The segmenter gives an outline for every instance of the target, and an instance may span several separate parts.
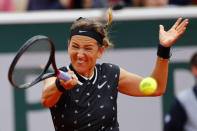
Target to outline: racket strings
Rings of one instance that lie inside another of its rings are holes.
[[[44,40],[39,40],[32,43],[26,48],[21,52],[18,53],[22,53],[15,66],[12,75],[12,79],[15,85],[19,87],[25,84],[27,85],[33,83],[40,75],[43,71],[48,62],[50,56],[51,46],[48,40],[42,39]]]

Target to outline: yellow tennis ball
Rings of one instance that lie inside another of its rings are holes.
[[[146,77],[148,78],[143,79],[140,84],[140,91],[144,93],[146,95],[150,95],[154,93],[156,91],[157,87],[157,83],[155,79],[151,77]]]

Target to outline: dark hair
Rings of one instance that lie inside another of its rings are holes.
[[[111,9],[108,9],[108,13],[109,17],[108,21],[106,25],[104,25],[101,23],[95,20],[91,19],[83,18],[81,17],[76,20],[72,25],[70,31],[70,32],[76,29],[77,28],[84,28],[89,29],[96,32],[101,35],[103,39],[102,41],[102,45],[106,48],[107,48],[114,45],[109,41],[108,35],[107,26],[109,26],[112,20],[112,14]]]
[[[197,68],[197,52],[195,52],[192,56],[190,60],[190,66],[196,66]]]

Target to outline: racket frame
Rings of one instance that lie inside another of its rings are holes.
[[[25,43],[19,50],[13,60],[10,66],[8,73],[8,79],[12,86],[19,89],[24,89],[28,88],[45,79],[50,77],[55,76],[58,74],[58,70],[55,62],[55,47],[53,43],[48,37],[42,35],[39,35],[35,36],[31,38],[26,42]],[[49,43],[51,47],[50,51],[50,55],[46,65],[45,66],[43,70],[39,75],[33,82],[24,84],[20,86],[15,85],[12,78],[12,74],[17,63],[20,58],[27,49],[33,44],[38,41],[40,40],[47,40]],[[53,73],[46,73],[51,63],[52,66],[54,71]]]

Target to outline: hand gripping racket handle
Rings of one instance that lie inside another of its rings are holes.
[[[59,70],[58,75],[57,73],[57,78],[61,79],[65,81],[69,80],[73,77],[72,76],[65,72]]]

